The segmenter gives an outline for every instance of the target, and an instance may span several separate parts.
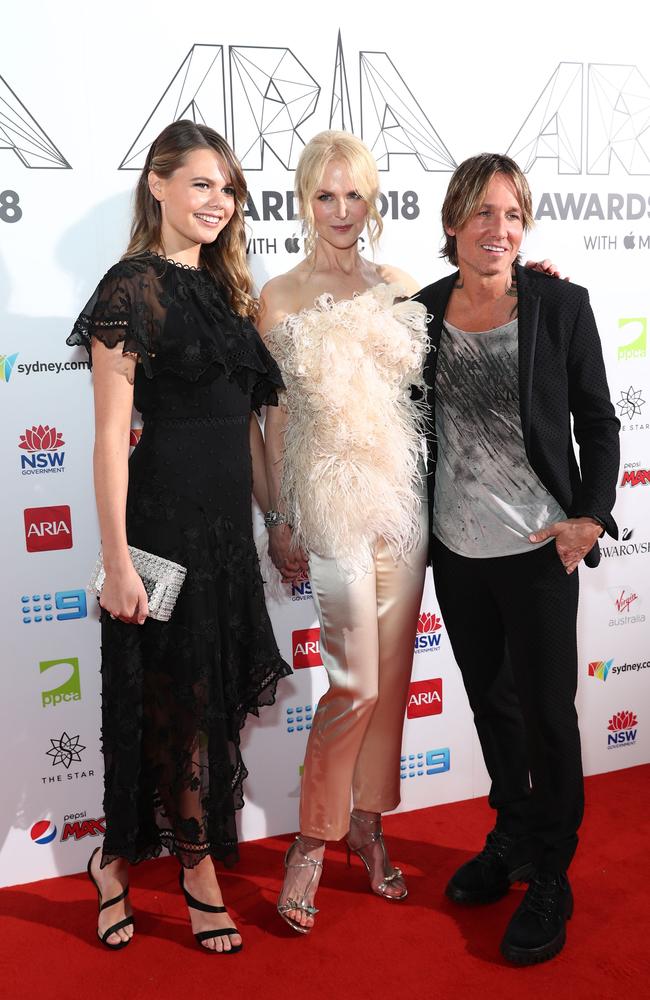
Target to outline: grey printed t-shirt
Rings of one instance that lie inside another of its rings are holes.
[[[519,408],[518,365],[518,323],[515,319],[503,326],[482,333],[466,333],[445,322],[440,343],[436,379],[436,431],[438,444],[433,517],[433,533],[451,550],[464,556],[478,558],[497,557],[532,551],[534,546],[527,540],[530,533],[567,516],[536,476],[525,453]]]

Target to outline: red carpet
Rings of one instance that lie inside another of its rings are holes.
[[[370,894],[359,860],[348,871],[340,844],[331,849],[317,902],[321,909],[315,931],[306,939],[292,933],[274,913],[282,855],[289,838],[271,839],[243,845],[243,859],[235,873],[221,873],[223,891],[246,942],[242,954],[226,958],[201,953],[190,934],[187,912],[177,887],[177,862],[168,858],[143,865],[132,873],[131,896],[137,918],[138,938],[124,951],[109,953],[93,938],[97,899],[85,876],[61,878],[0,890],[2,933],[0,995],[8,1000],[38,995],[49,1000],[107,998],[114,1000],[188,1000],[214,995],[230,1000],[316,1000],[426,997],[435,1000],[524,1000],[549,997],[553,1000],[638,1000],[650,996],[649,896],[650,890],[648,788],[650,765],[587,779],[587,813],[579,851],[570,874],[577,905],[563,953],[551,963],[526,969],[508,967],[497,950],[503,930],[520,897],[521,889],[485,909],[461,909],[448,902],[442,894],[449,874],[481,846],[491,818],[483,798],[391,817],[385,822],[393,858],[409,877],[410,897],[403,903],[389,903]]]

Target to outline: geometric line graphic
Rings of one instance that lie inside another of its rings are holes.
[[[626,65],[588,64],[588,111],[587,170],[589,174],[600,175],[609,174],[614,157],[629,175],[650,175],[650,86],[635,66]]]
[[[267,147],[286,169],[294,169],[304,142],[297,130],[315,111],[321,87],[289,49],[281,47],[262,47],[230,46],[232,119],[233,123],[233,146],[244,169],[263,170],[265,151]]]
[[[26,167],[36,169],[71,169],[71,166],[7,83],[0,76],[0,149],[11,149]]]
[[[361,136],[372,152],[380,170],[389,170],[391,157],[397,155],[414,155],[426,171],[452,171],[456,166],[455,161],[387,54],[382,52],[361,51],[360,56],[361,90]]]
[[[336,53],[329,121],[329,128],[342,131],[354,132],[346,69],[345,64],[340,30],[338,34]]]
[[[507,151],[507,155],[516,160],[525,172],[529,171],[537,159],[556,159],[559,174],[580,174],[582,169],[582,115],[583,63],[561,62],[555,70]]]
[[[195,44],[191,48],[117,169],[139,170],[143,168],[149,147],[164,128],[172,122],[182,119],[190,119],[196,123],[208,125],[227,138],[223,45]]]
[[[626,390],[621,390],[621,396],[617,404],[620,414],[629,420],[636,416],[641,415],[643,407],[646,401],[642,396],[642,390],[636,390],[631,386]]]
[[[64,731],[58,740],[50,738],[51,749],[46,752],[47,755],[52,757],[52,767],[61,764],[68,770],[73,761],[77,762],[81,761],[81,752],[87,748],[79,743],[79,736],[70,736]]]

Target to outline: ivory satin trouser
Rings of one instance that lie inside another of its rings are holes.
[[[383,539],[377,540],[373,570],[349,583],[342,577],[335,560],[310,553],[309,566],[312,593],[320,624],[320,651],[329,679],[329,688],[318,704],[308,741],[303,773],[300,809],[300,830],[303,835],[326,840],[338,840],[348,832],[351,797],[356,808],[380,814],[395,808],[400,802],[400,756],[403,726],[414,652],[414,643],[423,590],[427,550],[427,506],[423,500],[421,514],[422,540],[405,558],[395,563]]]

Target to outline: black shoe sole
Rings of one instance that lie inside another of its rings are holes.
[[[447,885],[445,891],[445,895],[453,902],[458,904],[471,906],[488,904],[497,901],[507,895],[510,889],[510,882],[503,883],[489,891],[478,891],[466,890],[454,885],[451,880]]]
[[[527,863],[508,873],[507,880],[488,890],[474,890],[464,889],[455,885],[452,878],[446,886],[445,895],[452,901],[458,904],[471,906],[489,904],[497,901],[505,896],[514,882],[528,882],[535,870],[534,863]]]
[[[524,949],[502,942],[500,950],[505,959],[514,965],[523,966],[529,966],[547,961],[557,956],[564,947],[566,940],[566,929],[563,925],[561,932],[554,939],[543,946],[535,949]]]

